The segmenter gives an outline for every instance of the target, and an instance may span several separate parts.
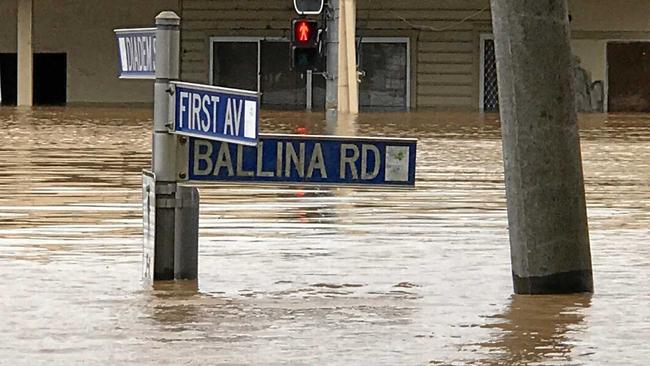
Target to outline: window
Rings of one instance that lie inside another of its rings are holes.
[[[261,70],[260,77],[261,81],[260,90],[262,93],[262,105],[274,107],[281,109],[294,109],[298,108],[303,109],[306,104],[306,81],[297,73],[290,70],[290,53],[289,42],[282,40],[261,41]]]
[[[236,39],[230,40],[224,39],[212,43],[212,52],[211,56],[212,62],[210,81],[212,85],[249,90],[258,90],[258,40]]]
[[[479,107],[480,110],[488,112],[497,112],[499,109],[498,90],[497,73],[495,51],[494,40],[492,34],[482,34],[480,38],[480,84]]]
[[[261,93],[261,104],[267,107],[283,109],[305,109],[307,102],[307,76],[290,71],[290,49],[288,40],[281,38],[243,37],[213,37],[211,41],[210,70],[210,84],[215,85],[257,91]],[[359,86],[359,94],[360,108],[367,110],[406,110],[410,104],[410,58],[409,39],[405,37],[371,37],[362,39],[359,58],[360,68],[365,74]],[[319,74],[312,75],[311,91],[313,108],[323,110],[325,105],[325,79]]]
[[[410,59],[409,38],[370,37],[362,39],[360,54],[360,69],[364,74],[359,85],[359,104],[361,109],[370,110],[407,110],[410,102]]]
[[[305,109],[306,97],[306,81],[298,74],[290,70],[290,50],[288,40],[280,38],[244,37],[212,37],[210,84],[215,85],[257,91],[261,93],[261,104],[268,107],[282,109]]]

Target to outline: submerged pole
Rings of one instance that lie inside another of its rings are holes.
[[[581,156],[572,73],[567,4],[566,0],[491,0],[496,52],[505,176],[514,292],[518,294],[536,294],[593,292],[593,283]]]

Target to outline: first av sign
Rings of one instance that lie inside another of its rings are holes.
[[[172,120],[170,132],[177,134],[213,140],[253,146],[257,145],[259,113],[259,99],[258,92],[175,81],[171,81],[170,101]]]

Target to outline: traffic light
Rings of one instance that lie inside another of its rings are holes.
[[[294,47],[310,48],[318,46],[318,21],[314,20],[306,19],[294,19],[292,22],[292,43]]]
[[[292,20],[291,52],[292,70],[303,73],[309,70],[315,71],[319,71],[321,67],[320,45],[321,41],[320,32],[318,21],[310,19],[301,18]]]

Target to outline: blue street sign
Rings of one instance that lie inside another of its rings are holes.
[[[257,145],[259,112],[259,100],[257,92],[181,82],[171,82],[173,92],[171,96],[170,105],[172,109],[173,121],[170,132],[183,135],[252,146]]]
[[[415,186],[416,139],[294,135],[261,135],[257,146],[244,146],[193,138],[189,139],[188,156],[188,178],[192,181],[278,183],[317,184]]]
[[[120,72],[120,78],[143,79],[155,79],[155,42],[156,28],[136,28],[134,29],[116,29],[115,32],[118,43],[118,49]]]

